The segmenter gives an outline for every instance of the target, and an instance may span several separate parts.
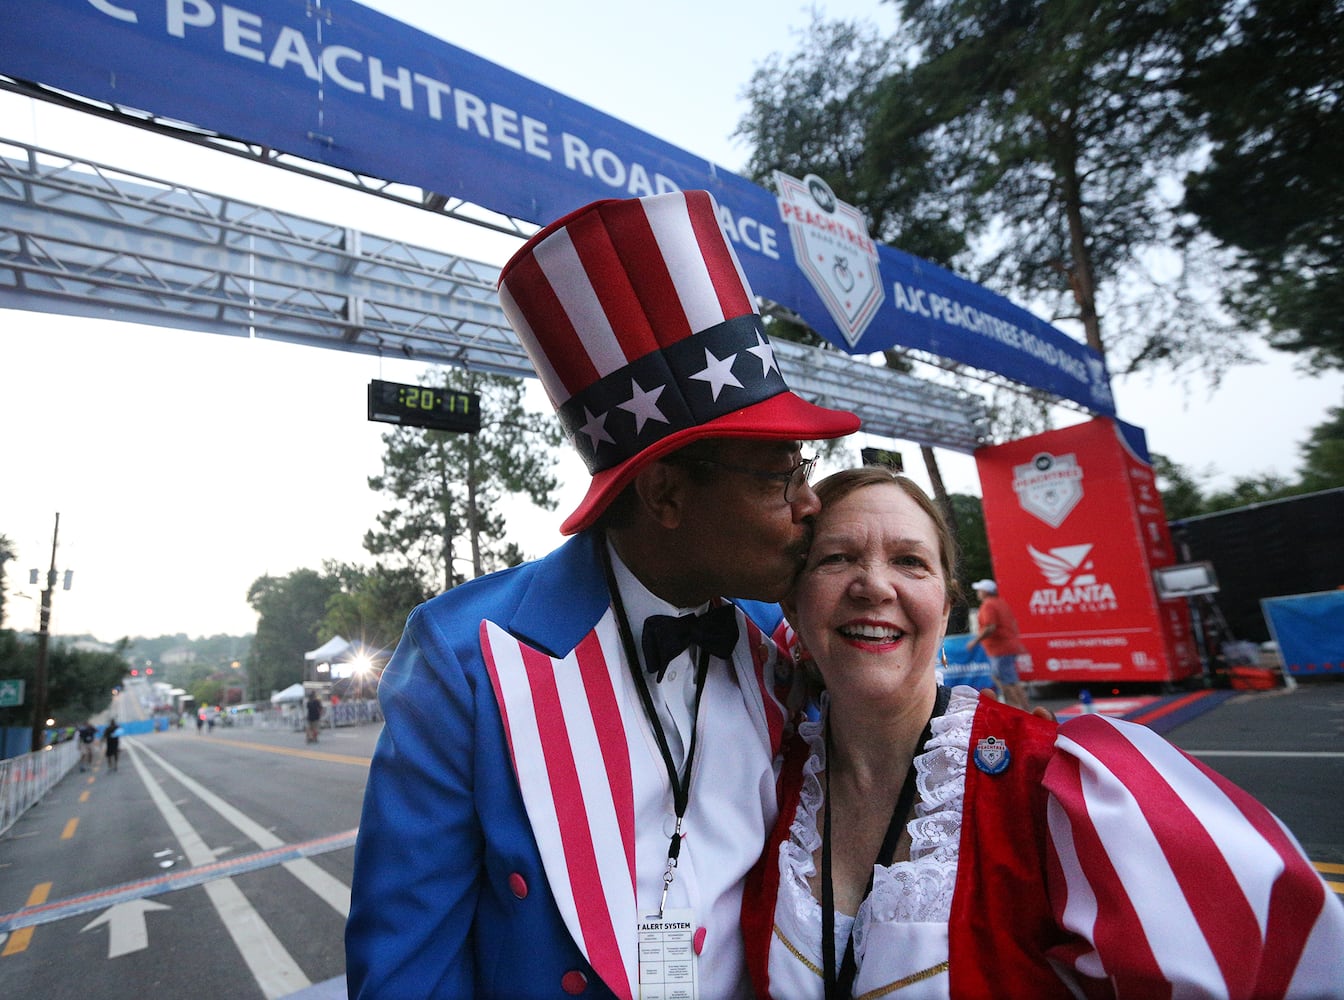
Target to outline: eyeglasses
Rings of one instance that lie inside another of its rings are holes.
[[[713,466],[755,477],[784,483],[784,499],[786,504],[794,503],[802,487],[807,484],[816,462],[816,457],[802,458],[787,471],[768,471],[741,466],[713,459],[692,457],[671,456],[665,460],[677,464],[697,464]]]

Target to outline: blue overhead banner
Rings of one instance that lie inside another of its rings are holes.
[[[1098,354],[1004,298],[942,268],[868,239],[866,225],[814,178],[780,177],[780,195],[554,91],[350,0],[246,0],[232,4],[202,0],[0,0],[0,74],[191,125],[317,162],[459,198],[505,215],[543,225],[592,200],[698,188],[711,190],[755,292],[796,312],[825,337],[851,353],[865,354],[896,346],[918,349],[1003,375],[1107,415],[1115,415],[1104,361]]]

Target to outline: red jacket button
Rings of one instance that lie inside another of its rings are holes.
[[[586,991],[587,981],[586,976],[581,972],[577,970],[571,970],[562,976],[561,983],[561,987],[566,994],[573,995],[577,995]]]
[[[528,887],[526,882],[522,875],[515,872],[508,877],[508,884],[515,897],[519,899],[524,899],[528,894]]]

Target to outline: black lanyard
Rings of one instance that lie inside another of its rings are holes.
[[[617,621],[627,663],[666,768],[672,791],[676,823],[671,837],[663,880],[664,885],[659,908],[659,918],[663,914],[667,895],[678,863],[683,819],[688,807],[691,778],[698,731],[698,718],[702,694],[706,683],[709,653],[701,648],[696,664],[695,693],[692,711],[692,729],[682,773],[678,772],[643,669],[640,662],[629,622],[615,578],[605,537],[598,542],[606,579]]]
[[[822,924],[823,974],[826,1000],[847,1000],[851,996],[856,967],[852,928],[838,974],[836,968],[834,923],[835,919],[834,896],[831,874],[831,814],[829,789],[832,760],[829,716],[825,727],[826,773],[822,845]],[[916,771],[914,760],[924,752],[931,735],[931,722],[945,712],[950,698],[950,689],[940,686],[937,690],[935,705],[920,737],[880,849],[873,867],[890,865],[913,802],[916,790]],[[870,872],[864,895],[865,899],[872,892],[873,876]]]

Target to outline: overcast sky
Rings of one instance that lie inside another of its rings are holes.
[[[366,421],[365,390],[370,378],[414,382],[421,369],[408,363],[224,336],[0,310],[0,531],[16,545],[19,558],[9,565],[6,627],[36,628],[39,587],[27,585],[29,569],[49,566],[55,514],[61,514],[57,569],[74,571],[73,588],[54,595],[54,633],[91,633],[107,642],[126,635],[247,633],[256,628],[245,594],[253,579],[336,560],[365,561],[360,541],[384,503],[366,481],[379,472],[384,426]],[[773,52],[793,52],[811,18],[805,9],[762,0],[688,1],[655,25],[614,0],[574,5],[534,2],[482,5],[380,0],[371,6],[730,169],[740,169],[747,152],[729,138],[746,107],[740,97],[753,71]],[[378,199],[10,95],[0,93],[0,136],[500,265],[519,242]],[[1233,372],[1214,393],[1202,382],[1178,385],[1169,375],[1114,383],[1119,415],[1147,431],[1150,446],[1219,487],[1252,473],[1294,474],[1306,433],[1344,400],[1344,377],[1310,379],[1295,373],[1290,360],[1265,353],[1266,364]],[[559,542],[558,524],[581,497],[587,474],[567,451],[561,465],[566,481],[559,511],[542,513],[520,503],[511,517],[525,551],[538,556]],[[980,493],[972,458],[940,451],[941,468],[949,491]],[[848,0],[823,5],[831,16],[863,16],[889,28],[893,16],[887,5]],[[928,485],[915,445],[896,442],[913,477]]]

